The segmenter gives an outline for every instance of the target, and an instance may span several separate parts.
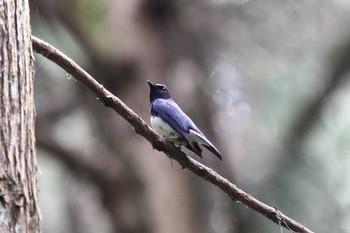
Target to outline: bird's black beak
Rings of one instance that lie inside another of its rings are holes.
[[[155,84],[148,80],[147,81],[150,88],[151,89],[153,89],[155,86]]]

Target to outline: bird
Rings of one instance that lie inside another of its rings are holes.
[[[165,85],[152,83],[151,81],[147,80],[150,90],[150,120],[152,128],[159,134],[179,147],[184,146],[202,158],[202,150],[199,145],[199,144],[203,146],[211,152],[222,161],[221,153],[218,150],[206,137],[198,128],[190,118],[183,111],[173,99],[168,89]]]

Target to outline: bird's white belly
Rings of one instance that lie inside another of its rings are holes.
[[[151,124],[155,131],[162,136],[173,142],[178,145],[182,145],[184,141],[180,135],[167,123],[164,121],[159,117],[152,116],[150,119]]]

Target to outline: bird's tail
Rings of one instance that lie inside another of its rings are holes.
[[[218,150],[214,147],[209,146],[204,144],[202,144],[204,147],[210,151],[215,155],[221,160],[222,160],[222,157]]]
[[[197,143],[201,144],[207,149],[211,152],[221,160],[222,160],[222,157],[220,153],[215,147],[199,130],[199,132],[193,131],[195,130],[190,130],[190,133],[189,133],[191,141],[196,142],[197,146],[199,145]]]
[[[202,150],[199,146],[198,143],[192,143],[192,145],[188,144],[187,146],[186,144],[186,148],[190,150],[196,154],[201,158],[202,158]]]

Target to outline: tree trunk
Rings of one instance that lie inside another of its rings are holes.
[[[29,8],[27,0],[0,0],[0,233],[14,232],[33,233],[40,232],[40,221],[38,205],[36,180],[35,176],[37,171],[35,153],[34,120],[33,83],[34,72],[32,51],[31,44],[31,34],[29,18]]]

